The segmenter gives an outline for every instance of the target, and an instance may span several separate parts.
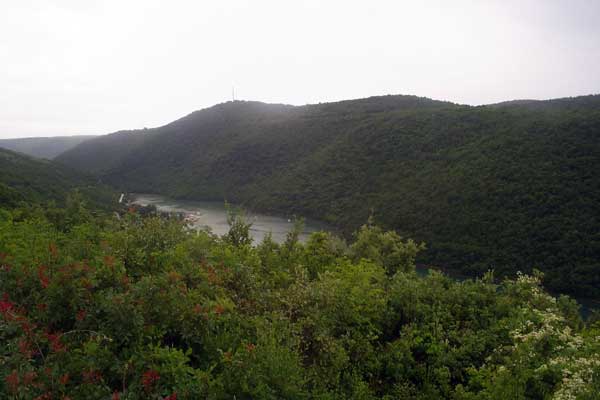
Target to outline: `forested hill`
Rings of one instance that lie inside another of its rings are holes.
[[[406,236],[427,242],[428,249],[420,261],[468,273],[479,273],[493,267],[499,273],[538,268],[546,272],[545,283],[554,290],[600,297],[600,178],[600,95],[545,101],[523,101],[473,107],[409,96],[387,96],[298,107],[250,102],[231,102],[200,110],[161,128],[113,134],[87,141],[58,157],[60,162],[100,174],[104,180],[126,190],[162,193],[180,198],[223,199],[266,210],[274,210],[320,218],[350,233],[367,219],[372,209],[377,222]]]
[[[40,205],[47,206],[51,201],[60,207],[66,203],[67,198],[77,190],[84,200],[92,206],[105,209],[112,206],[115,200],[113,191],[97,183],[97,178],[80,173],[70,168],[45,160],[41,160],[0,148],[0,207],[9,209],[23,205]]]
[[[0,148],[11,150],[39,158],[51,159],[85,141],[95,137],[90,135],[82,135],[78,136],[44,137],[21,138],[13,139],[0,139]]]

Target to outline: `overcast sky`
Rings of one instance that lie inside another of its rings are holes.
[[[0,137],[18,137],[108,133],[116,130],[160,126],[195,110],[230,100],[233,85],[238,99],[294,104],[298,105],[387,94],[412,94],[467,104],[483,104],[518,98],[542,99],[600,93],[600,0],[497,0],[384,1],[318,0],[313,1],[211,0],[0,0]]]

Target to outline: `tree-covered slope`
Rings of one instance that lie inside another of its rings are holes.
[[[78,190],[91,205],[102,208],[111,207],[111,202],[115,201],[113,192],[106,187],[97,184],[97,178],[82,174],[72,169],[50,161],[37,159],[7,150],[0,149],[0,208],[13,208],[22,204],[31,205],[45,205],[49,202],[53,202],[59,205],[64,204],[67,198],[74,190]]]
[[[145,130],[143,131],[122,131],[107,135],[98,137],[82,143],[70,150],[63,153],[56,158],[57,161],[83,171],[90,172],[101,175],[117,166],[133,152],[146,139]]]
[[[90,135],[83,135],[79,136],[49,137],[20,138],[14,139],[0,139],[0,148],[6,149],[29,155],[34,157],[48,159],[53,159],[60,154],[76,146],[81,143],[94,137]]]
[[[190,115],[164,127],[136,133],[116,134],[86,142],[58,158],[64,163],[100,173],[105,180],[126,190],[155,192],[185,198],[230,200],[263,209],[297,213],[323,219],[349,233],[365,221],[372,211],[380,224],[427,243],[428,249],[420,260],[470,274],[493,268],[500,272],[530,271],[533,266],[547,272],[546,283],[555,290],[600,296],[600,220],[600,179],[595,175],[600,168],[600,95],[545,101],[522,101],[478,107],[462,106],[410,96],[387,96],[352,101],[296,107],[248,102],[225,103]],[[111,160],[102,169],[102,160]]]
[[[376,113],[401,108],[408,109],[438,107],[451,104],[412,96],[388,96],[302,107],[254,102],[230,102],[196,112],[160,128],[118,132],[88,141],[61,155],[56,160],[80,169],[105,175],[122,175],[123,171],[135,166],[137,172],[146,169],[154,174],[160,173],[164,168],[177,169],[182,165],[191,164],[196,168],[212,162],[237,146],[258,143],[273,144],[279,156],[292,156],[320,145],[314,140],[325,140],[327,136],[333,136],[337,132],[328,132],[331,123],[343,116],[347,123],[354,119],[353,115]],[[297,144],[288,140],[290,128],[298,130],[292,139],[302,139],[311,148],[297,149],[285,155],[278,150],[284,146]],[[198,176],[198,171],[188,171],[189,175]],[[173,171],[166,171],[168,176]]]

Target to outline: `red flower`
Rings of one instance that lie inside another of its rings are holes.
[[[54,334],[46,333],[45,335],[50,345],[51,350],[54,352],[62,352],[66,350],[66,346],[60,341],[61,334]]]
[[[148,391],[152,388],[152,387],[160,378],[160,376],[158,372],[154,370],[149,370],[145,372],[144,373],[142,379],[142,384],[147,392]]]
[[[77,313],[76,317],[77,321],[80,321],[84,320],[87,314],[88,313],[84,310],[79,310]]]
[[[30,385],[34,382],[37,377],[37,373],[35,372],[36,371],[26,372],[23,378],[23,384],[26,385]]]
[[[115,391],[112,396],[111,399],[112,400],[120,400],[120,395],[118,391]]]
[[[36,325],[29,322],[26,317],[21,316],[17,316],[17,320],[20,325],[21,329],[28,335],[31,335],[32,331],[36,328]]]
[[[41,284],[43,288],[47,288],[49,285],[50,280],[46,274],[47,267],[45,266],[39,266],[38,269],[38,276],[40,283]]]
[[[40,311],[45,311],[47,308],[47,304],[45,303],[40,303],[36,305],[37,309]]]
[[[19,376],[16,370],[13,370],[11,374],[7,376],[6,376],[5,380],[10,391],[14,394],[16,394],[19,388]]]
[[[26,358],[30,359],[33,353],[31,349],[30,344],[26,339],[21,338],[18,343],[19,352]]]
[[[2,300],[0,300],[0,313],[5,316],[14,309],[14,303],[10,302],[9,298],[7,293],[3,293]]]
[[[164,398],[163,400],[177,400],[177,392],[173,392],[172,394]]]
[[[215,313],[219,315],[223,314],[223,313],[225,310],[223,306],[221,305],[217,305],[215,308]]]
[[[203,310],[202,306],[198,304],[196,304],[194,308],[194,313],[198,315],[199,314],[201,314]]]
[[[246,345],[246,350],[249,352],[253,352],[255,350],[256,346],[256,345],[251,343]]]
[[[90,370],[86,371],[83,371],[82,374],[84,382],[92,384],[100,382],[102,378],[102,376],[100,372],[96,370]]]
[[[63,385],[67,385],[68,382],[70,377],[68,373],[65,374],[59,377],[59,382]]]

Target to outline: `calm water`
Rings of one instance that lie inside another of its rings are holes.
[[[218,235],[226,234],[229,230],[224,202],[189,201],[175,200],[164,196],[149,194],[132,194],[133,204],[156,206],[159,211],[163,212],[184,213],[192,218],[191,226],[198,229],[209,229],[214,233]],[[278,216],[255,213],[246,211],[246,217],[252,224],[250,232],[255,244],[259,243],[267,233],[271,232],[274,241],[281,243],[285,241],[286,235],[293,227],[293,222],[289,219]],[[307,219],[304,224],[304,230],[300,236],[300,241],[305,241],[312,232],[332,229],[326,225],[317,221]]]

